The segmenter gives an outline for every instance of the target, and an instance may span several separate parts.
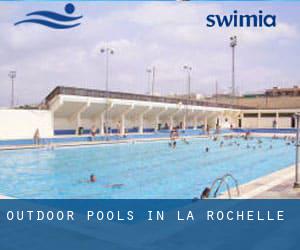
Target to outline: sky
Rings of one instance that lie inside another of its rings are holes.
[[[59,85],[99,89],[105,89],[105,56],[99,52],[104,45],[114,49],[115,54],[110,56],[109,73],[109,89],[113,91],[144,93],[148,92],[147,68],[156,66],[155,92],[160,94],[187,93],[186,73],[183,69],[184,64],[191,66],[191,91],[205,95],[215,94],[215,81],[218,81],[220,93],[230,92],[231,83],[231,50],[229,46],[229,37],[235,34],[238,38],[238,44],[236,48],[236,84],[239,93],[259,92],[274,86],[291,86],[300,84],[299,55],[300,49],[300,2],[275,3],[267,2],[232,3],[228,2],[114,2],[85,2],[75,3],[76,9],[73,15],[84,15],[80,26],[67,30],[55,30],[33,24],[13,25],[17,21],[24,19],[27,13],[38,10],[48,10],[64,13],[64,7],[67,2],[44,3],[32,2],[0,2],[0,106],[9,106],[11,86],[8,74],[9,70],[16,70],[17,74],[15,91],[17,104],[40,103],[52,89]],[[260,9],[266,14],[277,14],[277,28],[206,28],[206,17],[210,14],[230,14],[235,10],[243,14],[256,14]]]

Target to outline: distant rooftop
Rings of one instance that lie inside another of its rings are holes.
[[[299,87],[295,85],[295,86],[288,88],[284,87],[286,88],[273,87],[272,89],[267,89],[265,92],[266,95],[269,96],[300,96],[300,89]]]

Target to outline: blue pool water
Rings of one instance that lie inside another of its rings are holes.
[[[83,147],[57,148],[53,150],[42,149],[34,150],[4,151],[0,152],[0,194],[21,198],[192,198],[199,195],[203,188],[210,185],[215,178],[227,173],[233,174],[238,180],[242,184],[293,164],[295,149],[293,145],[288,146],[284,140],[279,139],[275,140],[264,138],[261,149],[258,146],[256,138],[248,141],[241,139],[224,140],[224,147],[220,147],[220,141],[215,141],[208,139],[191,139],[189,146],[179,140],[175,149],[170,148],[167,141],[128,144],[106,145]],[[97,176],[97,183],[84,182],[89,178],[91,172]],[[110,184],[125,184],[120,188],[111,188]],[[209,147],[209,152],[205,153],[205,147]],[[240,146],[235,145],[234,141],[239,142]],[[246,148],[248,143],[251,148]],[[269,145],[273,145],[271,150]]]

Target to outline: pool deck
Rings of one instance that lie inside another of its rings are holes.
[[[15,198],[11,197],[3,195],[0,194],[0,199],[13,199]]]
[[[239,187],[240,193],[239,197],[236,196],[236,190],[232,188],[231,193],[233,198],[240,199],[300,199],[300,188],[293,188],[295,175],[295,166],[291,166],[259,178],[245,184],[244,184]],[[227,193],[224,193],[217,198],[223,199],[227,199],[228,197]]]

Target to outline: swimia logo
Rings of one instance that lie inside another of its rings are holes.
[[[44,10],[32,12],[26,15],[28,17],[34,17],[32,18],[31,18],[19,21],[14,24],[15,26],[23,24],[28,23],[36,24],[48,27],[54,29],[68,29],[76,27],[80,25],[82,23],[75,23],[73,22],[80,19],[84,16],[72,16],[72,15],[75,11],[75,7],[73,4],[69,3],[67,4],[66,4],[64,9],[65,13],[66,14],[60,14],[55,12]]]
[[[258,14],[239,14],[237,10],[234,10],[232,14],[228,15],[221,15],[211,14],[206,17],[207,22],[206,26],[209,27],[216,27],[214,26],[221,27],[261,27],[259,28],[265,27],[269,28],[270,27],[276,27],[276,15],[268,14],[264,14],[262,10],[258,10]]]

